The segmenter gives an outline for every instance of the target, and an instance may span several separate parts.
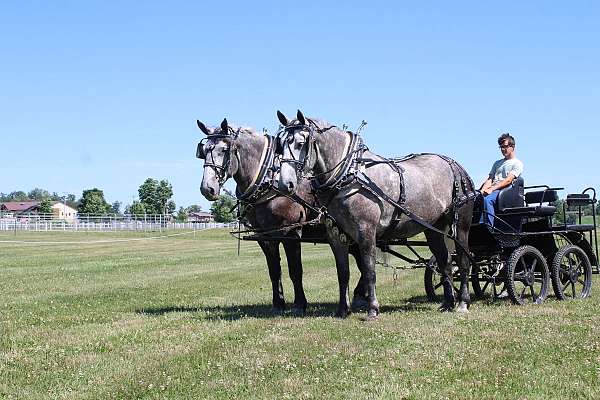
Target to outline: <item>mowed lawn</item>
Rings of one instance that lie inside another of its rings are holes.
[[[424,300],[423,270],[401,271],[396,282],[390,269],[378,269],[378,293],[383,312],[376,322],[365,322],[363,313],[352,314],[346,321],[334,318],[338,290],[333,258],[326,246],[303,245],[304,285],[310,305],[306,317],[271,314],[271,287],[262,253],[254,242],[241,243],[241,256],[237,256],[237,242],[224,230],[211,230],[169,238],[112,243],[20,244],[0,243],[0,399],[123,399],[284,398],[370,399],[600,399],[600,281],[595,274],[591,299],[559,303],[552,297],[542,306],[517,307],[503,301],[475,301],[467,315],[436,312],[437,306]],[[149,237],[159,233],[93,234],[94,233],[0,233],[0,240],[70,242]],[[285,264],[284,285],[288,304],[294,299]],[[352,266],[352,285],[359,275]]]

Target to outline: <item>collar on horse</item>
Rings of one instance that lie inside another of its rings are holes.
[[[275,153],[274,138],[268,135],[265,135],[267,141],[261,154],[260,166],[252,181],[248,187],[244,192],[240,192],[238,188],[236,188],[236,197],[239,202],[247,203],[248,204],[255,203],[271,189],[272,185],[272,180],[269,176],[269,171],[274,172],[273,165],[275,157]]]

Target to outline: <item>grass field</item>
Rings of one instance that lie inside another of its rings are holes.
[[[365,323],[363,314],[354,314],[345,320],[333,318],[337,297],[337,281],[332,257],[326,246],[304,245],[305,287],[310,306],[306,317],[275,316],[270,311],[271,290],[264,260],[256,243],[242,243],[241,256],[236,256],[236,242],[222,229],[169,238],[112,243],[68,244],[0,244],[0,399],[127,399],[276,398],[505,399],[600,399],[600,282],[595,275],[592,297],[581,301],[559,302],[552,297],[542,306],[515,307],[504,301],[476,301],[467,315],[437,313],[437,305],[425,301],[421,270],[401,272],[396,283],[389,269],[378,270],[378,292],[383,311],[378,321]],[[70,242],[114,239],[115,234],[20,233],[0,233],[0,240]],[[288,303],[292,300],[291,285],[286,273],[284,282]],[[128,233],[118,235],[122,239],[152,235]],[[358,272],[352,268],[353,285]]]

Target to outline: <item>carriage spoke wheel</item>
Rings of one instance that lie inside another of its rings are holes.
[[[536,248],[526,245],[517,248],[510,256],[507,262],[508,266],[506,283],[508,294],[514,304],[522,305],[527,303],[540,304],[544,301],[547,295],[550,277],[548,267],[545,258]]]
[[[558,299],[562,300],[588,297],[591,291],[592,279],[592,268],[589,259],[586,254],[580,247],[573,245],[566,245],[557,252],[553,260],[551,268],[551,273],[552,283],[555,294]]]
[[[427,297],[430,302],[440,302],[443,298],[443,286],[442,275],[438,267],[435,257],[433,255],[428,262],[424,275],[424,284]],[[453,263],[453,287],[455,295],[459,293],[459,287],[460,281],[458,275],[458,269]]]

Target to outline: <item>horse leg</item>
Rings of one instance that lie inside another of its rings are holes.
[[[303,274],[303,270],[301,258],[301,244],[297,241],[287,241],[283,240],[283,245],[286,255],[290,277],[292,281],[294,289],[294,302],[292,308],[292,312],[295,314],[302,315],[305,313],[307,306],[307,302],[303,288],[303,284],[302,280]]]
[[[344,318],[350,314],[349,292],[349,269],[348,246],[345,244],[340,242],[337,235],[333,234],[328,227],[327,232],[329,243],[335,258],[337,273],[339,288],[339,302],[336,314],[337,317]]]
[[[458,306],[457,311],[462,312],[468,312],[468,308],[471,303],[469,289],[469,281],[471,266],[470,261],[466,253],[458,246],[456,246],[457,256],[457,260],[460,270],[460,276],[461,280]],[[469,204],[463,206],[457,223],[457,239],[468,251],[468,239],[472,216],[472,206]]]
[[[450,311],[454,309],[455,305],[455,298],[454,294],[452,265],[448,248],[442,235],[433,231],[427,230],[425,234],[430,250],[435,257],[438,267],[442,274],[442,279],[444,296],[444,300],[442,304],[439,308],[440,311]],[[440,229],[437,225],[436,228]]]
[[[375,238],[373,233],[372,238],[362,234],[358,241],[359,245],[360,257],[361,260],[367,287],[368,309],[368,319],[371,320],[376,319],[379,314],[379,303],[376,296],[376,282],[375,259]]]
[[[367,285],[365,276],[365,272],[359,250],[357,244],[352,244],[349,248],[349,252],[354,258],[356,262],[358,268],[360,272],[360,277],[356,287],[353,293],[353,298],[351,306],[352,310],[356,310],[365,309],[368,307]]]
[[[271,279],[273,300],[272,299],[273,309],[276,312],[283,312],[285,309],[285,303],[281,278],[281,270],[279,248],[279,242],[259,242],[258,242],[266,258],[267,262],[270,279]]]

